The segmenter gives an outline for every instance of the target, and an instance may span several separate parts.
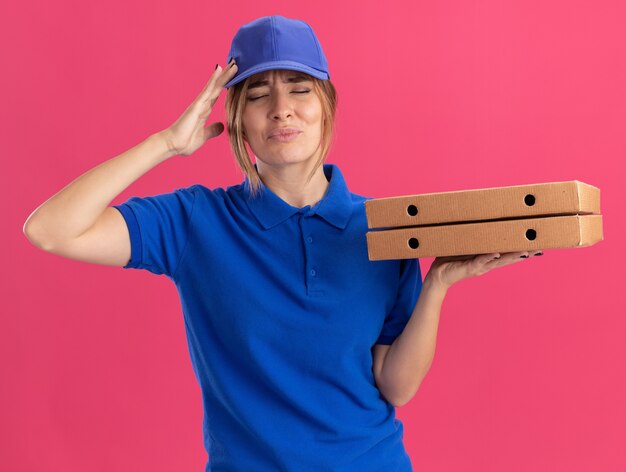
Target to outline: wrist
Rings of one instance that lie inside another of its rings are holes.
[[[178,155],[178,151],[174,147],[169,136],[169,133],[167,129],[154,133],[151,137],[153,140],[157,141],[162,151],[160,154],[163,158],[165,160]]]
[[[432,272],[434,271],[429,271],[426,275],[423,282],[423,288],[425,287],[433,291],[439,292],[444,296],[451,285],[449,285],[442,281],[438,274]]]

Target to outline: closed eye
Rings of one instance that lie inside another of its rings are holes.
[[[254,101],[264,97],[268,95],[261,95],[263,96],[253,97],[248,97],[249,102],[250,101]],[[294,91],[293,93],[305,94],[310,92],[312,90],[304,90],[300,91]]]

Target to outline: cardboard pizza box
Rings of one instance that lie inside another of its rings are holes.
[[[369,260],[376,260],[450,256],[455,256],[462,259],[485,253],[526,251],[590,246],[603,239],[602,218],[600,211],[600,190],[596,187],[576,181],[560,182],[392,197],[369,200],[365,202],[368,228],[392,228],[382,230],[368,231],[366,235]]]
[[[373,199],[365,201],[366,214],[369,228],[416,226],[449,223],[515,218],[523,218],[552,215],[600,214],[600,189],[594,186],[575,180],[574,181],[543,183],[515,186],[433,193]]]
[[[562,216],[504,220],[496,221],[425,226],[379,231],[370,231],[366,233],[369,260],[397,259],[484,254],[496,252],[511,252],[580,247],[593,245],[603,239],[602,224],[602,215],[572,215]]]

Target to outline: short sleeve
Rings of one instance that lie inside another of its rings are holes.
[[[123,268],[145,269],[157,275],[164,274],[171,278],[176,272],[181,258],[189,238],[190,225],[196,196],[195,186],[173,190],[173,192],[144,197],[133,196],[126,201],[118,205],[112,205],[121,213],[125,220],[129,231],[131,246],[131,259]]]
[[[376,344],[392,344],[395,339],[401,334],[410,318],[421,291],[422,285],[421,269],[417,258],[403,259],[400,262],[400,274],[398,291],[395,303],[390,312],[386,317],[380,334]]]

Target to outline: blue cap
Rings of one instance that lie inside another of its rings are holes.
[[[232,41],[227,63],[234,57],[238,69],[236,74],[224,87],[229,88],[250,76],[263,71],[275,69],[285,69],[303,72],[322,80],[330,79],[327,61],[320,43],[311,27],[303,21],[277,15],[261,17],[240,27]]]

